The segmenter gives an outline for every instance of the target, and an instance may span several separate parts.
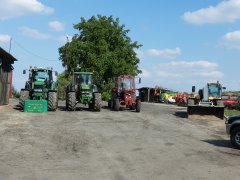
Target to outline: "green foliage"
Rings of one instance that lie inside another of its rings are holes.
[[[20,97],[20,93],[13,85],[12,88],[12,94],[13,98],[19,98]]]
[[[67,72],[69,73],[73,71],[83,71],[94,72],[94,83],[99,87],[105,92],[107,97],[109,93],[109,83],[111,84],[112,78],[122,74],[136,75],[142,72],[138,68],[139,59],[134,49],[138,49],[141,45],[136,42],[132,42],[131,38],[127,35],[130,31],[125,29],[125,25],[120,25],[119,18],[115,19],[111,16],[109,17],[98,15],[97,17],[93,16],[88,20],[81,18],[80,23],[74,25],[74,29],[78,30],[80,34],[75,34],[72,39],[72,41],[67,43],[63,46],[59,48],[60,59],[64,67],[67,67]]]
[[[66,92],[65,94],[66,90],[65,92],[66,89],[65,89],[67,86],[71,81],[71,76],[64,72],[58,75],[58,98],[62,100],[64,100],[66,97]]]
[[[225,114],[224,112],[225,116],[231,116],[240,115],[240,111],[238,110],[225,110]]]
[[[240,91],[225,91],[221,94],[226,95],[240,95]]]

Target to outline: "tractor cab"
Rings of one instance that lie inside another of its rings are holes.
[[[74,75],[74,79],[73,77],[74,81],[75,86],[76,85],[80,85],[84,84],[87,85],[91,85],[92,83],[92,79],[93,73],[86,73],[88,72],[81,73],[75,72]]]
[[[121,75],[119,76],[114,80],[116,81],[115,84],[116,82],[115,88],[117,88],[119,92],[124,91],[134,90],[136,89],[135,86],[135,78],[133,76],[125,75]]]

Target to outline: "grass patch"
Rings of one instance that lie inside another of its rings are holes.
[[[225,116],[231,116],[240,115],[240,111],[238,110],[225,110]]]

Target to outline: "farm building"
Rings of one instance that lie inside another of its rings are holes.
[[[0,47],[0,105],[7,105],[9,102],[9,97],[11,96],[12,86],[12,74],[13,68],[12,63],[13,65],[15,60],[16,62],[16,59],[10,54]]]
[[[143,87],[137,90],[139,90],[139,95],[142,102],[154,102],[159,100],[156,100],[156,96],[158,96],[159,97],[161,93],[167,92],[170,91],[166,89],[161,87],[157,87],[153,88],[149,87]]]

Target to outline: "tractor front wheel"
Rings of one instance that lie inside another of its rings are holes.
[[[58,105],[57,96],[57,92],[48,92],[48,110],[51,111],[56,111]]]
[[[68,92],[66,101],[68,102],[66,102],[67,106],[67,110],[70,111],[75,111],[76,109],[76,96],[75,92]]]
[[[101,109],[101,103],[102,99],[101,98],[101,94],[99,93],[94,93],[93,96],[94,100],[93,98],[94,102],[94,110],[96,111],[100,111]]]
[[[23,111],[24,107],[24,101],[28,99],[29,99],[29,91],[27,90],[21,90],[20,95],[19,101],[19,105],[20,109],[22,109]]]
[[[136,112],[140,112],[141,110],[141,103],[140,99],[137,99],[136,102]]]
[[[115,98],[113,104],[113,110],[118,111],[119,111],[120,107],[119,103],[119,99],[117,98]]]

